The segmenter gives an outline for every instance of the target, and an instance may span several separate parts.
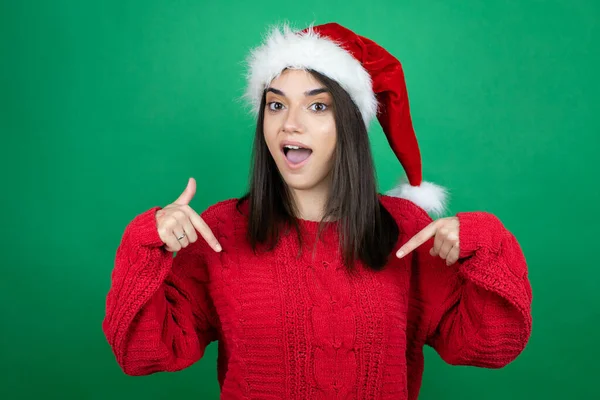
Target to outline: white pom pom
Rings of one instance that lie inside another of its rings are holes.
[[[386,193],[388,196],[403,198],[411,201],[423,209],[428,213],[438,216],[442,215],[446,210],[446,204],[448,193],[446,189],[430,182],[422,182],[420,186],[413,186],[405,181],[400,183]]]

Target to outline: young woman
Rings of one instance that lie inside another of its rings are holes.
[[[248,95],[258,114],[253,153],[253,172],[248,193],[241,198],[221,201],[198,215],[189,205],[197,189],[194,178],[172,204],[147,210],[133,219],[126,229],[117,252],[103,329],[121,368],[130,376],[181,370],[201,359],[209,342],[218,341],[218,378],[223,399],[355,399],[374,398],[417,399],[424,365],[423,346],[430,345],[448,364],[500,368],[515,359],[527,344],[531,328],[531,293],[525,260],[517,240],[494,215],[484,212],[467,212],[434,220],[428,215],[443,210],[443,188],[421,181],[420,158],[410,116],[401,63],[375,43],[336,24],[326,24],[298,32],[274,30],[263,45],[251,52]],[[409,180],[386,195],[378,194],[366,126],[376,115]]]

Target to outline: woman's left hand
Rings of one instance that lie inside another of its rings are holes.
[[[429,249],[432,256],[439,256],[443,259],[445,259],[448,266],[453,264],[458,260],[460,252],[459,243],[459,221],[458,217],[448,217],[436,220],[432,222],[415,235],[400,248],[396,254],[398,258],[401,258],[429,240],[431,237],[435,237],[433,248]]]

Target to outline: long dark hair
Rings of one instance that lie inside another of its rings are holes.
[[[378,197],[375,173],[366,126],[358,108],[349,95],[337,82],[315,71],[309,70],[309,72],[328,89],[333,99],[333,110],[336,124],[337,138],[329,199],[326,204],[324,216],[319,225],[318,234],[322,232],[325,220],[334,220],[338,222],[340,250],[347,268],[352,271],[357,258],[374,270],[381,270],[387,262],[399,235],[399,229],[394,219],[379,201]],[[266,244],[271,251],[277,244],[282,229],[292,227],[296,229],[302,250],[302,237],[299,223],[296,219],[297,211],[289,191],[265,142],[263,128],[266,96],[264,92],[257,120],[252,157],[253,167],[250,176],[249,191],[237,201],[238,210],[244,200],[249,200],[249,207],[247,239],[255,252],[258,244]]]

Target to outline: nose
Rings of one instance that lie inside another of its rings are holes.
[[[300,107],[296,106],[291,106],[288,110],[286,117],[283,123],[283,130],[285,133],[302,132],[301,113]]]

